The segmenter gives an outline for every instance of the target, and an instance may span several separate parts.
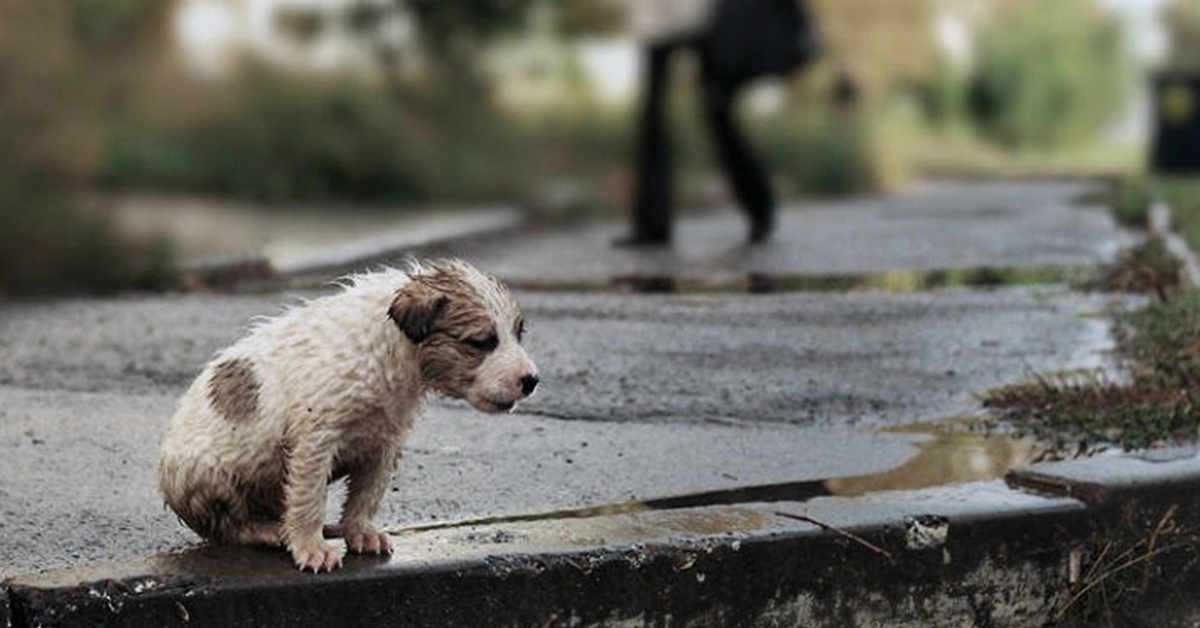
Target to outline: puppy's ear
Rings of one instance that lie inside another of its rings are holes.
[[[388,311],[388,316],[412,343],[418,344],[425,340],[433,331],[434,324],[445,308],[450,298],[415,278],[397,293]]]

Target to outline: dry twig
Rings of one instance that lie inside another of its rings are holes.
[[[809,523],[849,539],[876,553],[892,560],[893,555],[885,549],[868,541],[857,535],[813,518],[805,514],[801,515],[776,510],[775,515],[782,517]]]

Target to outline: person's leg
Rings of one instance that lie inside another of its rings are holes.
[[[749,148],[734,119],[734,103],[740,88],[706,76],[704,80],[703,96],[709,125],[719,158],[743,211],[747,214],[751,224],[749,238],[752,243],[759,243],[769,238],[775,227],[775,200],[768,180],[761,166]]]
[[[666,43],[648,46],[645,51],[645,65],[643,69],[643,90],[637,141],[632,216],[632,235],[617,243],[631,245],[668,243],[671,235],[671,159],[666,114],[666,101],[669,79],[669,60],[675,44]]]

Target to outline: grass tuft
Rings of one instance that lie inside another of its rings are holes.
[[[1155,304],[1128,315],[1122,319],[1121,340],[1122,350],[1133,359],[1139,369],[1138,380],[1146,384],[1194,390],[1200,385],[1200,291],[1192,290],[1183,293],[1167,302]]]
[[[1168,249],[1164,240],[1159,237],[1150,237],[1137,246],[1123,252],[1115,262],[1101,272],[1098,277],[1083,283],[1081,287],[1088,290],[1153,294],[1162,302],[1166,302],[1183,288],[1181,274],[1183,265]]]
[[[1200,290],[1166,292],[1159,287],[1160,301],[1118,318],[1118,353],[1129,360],[1130,376],[1127,381],[1111,381],[1095,374],[1084,376],[1038,376],[1029,381],[998,388],[988,392],[983,399],[984,406],[1023,431],[1053,443],[1061,449],[1078,443],[1086,450],[1099,443],[1115,443],[1126,449],[1153,447],[1172,442],[1196,442],[1200,428]]]
[[[1200,537],[1195,526],[1187,523],[1194,515],[1177,503],[1152,507],[1133,501],[1123,508],[1117,523],[1096,530],[1087,541],[1072,549],[1069,579],[1070,589],[1059,599],[1047,625],[1119,627],[1180,625],[1169,619],[1182,614],[1177,607],[1193,609],[1194,581],[1199,558]]]
[[[1005,386],[989,392],[984,401],[984,406],[998,411],[1002,417],[1026,431],[1063,449],[1075,443],[1084,443],[1089,447],[1099,443],[1116,443],[1125,448],[1146,448],[1167,442],[1196,440],[1200,414],[1196,396],[1190,391],[1159,386],[1056,378],[1038,378],[1034,381]]]
[[[1112,211],[1115,219],[1121,224],[1136,228],[1147,228],[1149,224],[1149,215],[1155,199],[1155,193],[1152,185],[1142,178],[1131,178],[1122,181],[1111,190],[1105,194],[1106,200]]]

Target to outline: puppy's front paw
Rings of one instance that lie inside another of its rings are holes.
[[[333,526],[327,526],[325,530],[327,535],[334,538],[344,538],[348,549],[351,553],[384,555],[392,553],[390,534],[379,531],[370,525],[351,525],[340,524]]]
[[[319,538],[313,538],[289,546],[289,550],[297,567],[303,571],[311,570],[315,573],[322,571],[331,571],[335,568],[342,567],[343,551]]]
[[[349,551],[362,554],[376,554],[380,555],[392,553],[390,535],[369,528],[348,533],[345,538]]]

